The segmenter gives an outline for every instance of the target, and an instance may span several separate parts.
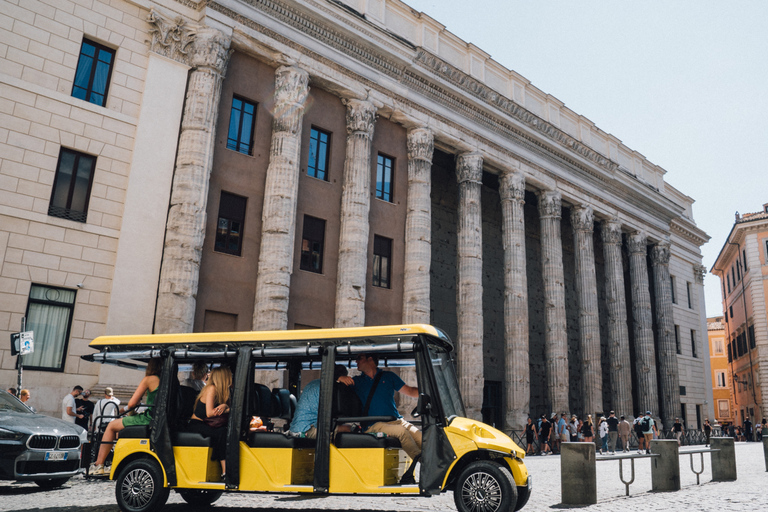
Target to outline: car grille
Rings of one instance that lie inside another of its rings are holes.
[[[57,436],[49,435],[33,435],[28,439],[27,445],[29,448],[38,449],[54,449],[56,446]]]
[[[16,473],[20,475],[55,473],[76,471],[79,467],[79,458],[71,461],[17,461],[16,466]]]
[[[62,449],[78,448],[80,445],[80,440],[79,436],[71,435],[66,436],[61,436],[59,443],[59,448]]]

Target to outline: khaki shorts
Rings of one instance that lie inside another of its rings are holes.
[[[567,442],[569,441],[569,437],[568,434],[564,433],[563,433],[559,435],[561,443],[562,442]]]

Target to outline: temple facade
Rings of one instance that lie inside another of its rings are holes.
[[[37,355],[29,356],[24,381],[57,398],[40,405],[53,412],[66,387],[129,384],[136,376],[80,361],[90,339],[101,334],[316,328],[427,322],[444,329],[455,343],[461,391],[468,414],[510,431],[522,428],[527,416],[563,412],[583,415],[612,410],[628,416],[651,410],[668,427],[680,415],[692,429],[713,415],[700,247],[709,237],[693,222],[692,199],[663,181],[666,171],[445,28],[439,22],[397,0],[182,0],[95,2],[93,11],[13,8],[19,23],[1,30],[26,40],[5,53],[1,77],[4,94],[0,210],[0,329],[15,333],[23,316],[34,326],[63,310],[69,315],[55,334],[39,330]],[[15,359],[3,346],[1,375],[9,384],[15,380]]]

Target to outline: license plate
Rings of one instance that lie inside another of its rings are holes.
[[[45,461],[63,461],[67,460],[68,452],[64,452],[48,451],[45,455]]]

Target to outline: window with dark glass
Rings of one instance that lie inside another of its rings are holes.
[[[392,186],[394,161],[392,158],[379,154],[377,160],[376,196],[378,198],[389,202],[393,202]]]
[[[753,325],[748,327],[749,345],[750,349],[755,349],[756,347],[755,332],[754,327]]]
[[[96,157],[61,147],[48,210],[48,215],[86,223],[88,206],[95,168]]]
[[[687,294],[688,306],[689,308],[693,308],[691,283],[687,281],[686,286]]]
[[[324,245],[325,220],[305,215],[304,218],[301,252],[300,269],[322,274],[323,253]]]
[[[100,106],[105,106],[108,91],[111,73],[114,63],[115,51],[111,49],[87,39],[83,39],[73,85],[72,96]]]
[[[23,358],[24,369],[61,371],[64,367],[65,360],[75,302],[76,291],[65,289],[33,284],[31,285],[26,315],[27,316],[26,331],[34,331],[34,351]]]
[[[748,271],[747,263],[746,250],[743,250],[743,268],[744,272]]]
[[[250,155],[252,154],[253,136],[255,121],[256,104],[233,95],[230,117],[229,128],[227,142],[227,148],[239,152]]]
[[[670,276],[670,281],[671,299],[673,304],[677,303],[676,299],[675,286],[675,278],[674,276]]]
[[[329,146],[330,142],[330,133],[312,127],[311,129],[308,160],[307,175],[322,180],[328,181]]]
[[[676,352],[677,354],[681,354],[680,330],[680,327],[677,325],[674,326],[674,331],[676,347]]]
[[[391,273],[391,262],[392,240],[387,238],[374,235],[373,260],[373,286],[388,288],[392,287],[390,279]]]
[[[697,353],[696,338],[696,331],[694,330],[690,330],[691,343],[692,351],[692,357],[696,358],[697,357],[698,357]]]
[[[243,231],[247,201],[245,197],[239,196],[227,192],[221,191],[214,251],[240,256],[242,247]]]

